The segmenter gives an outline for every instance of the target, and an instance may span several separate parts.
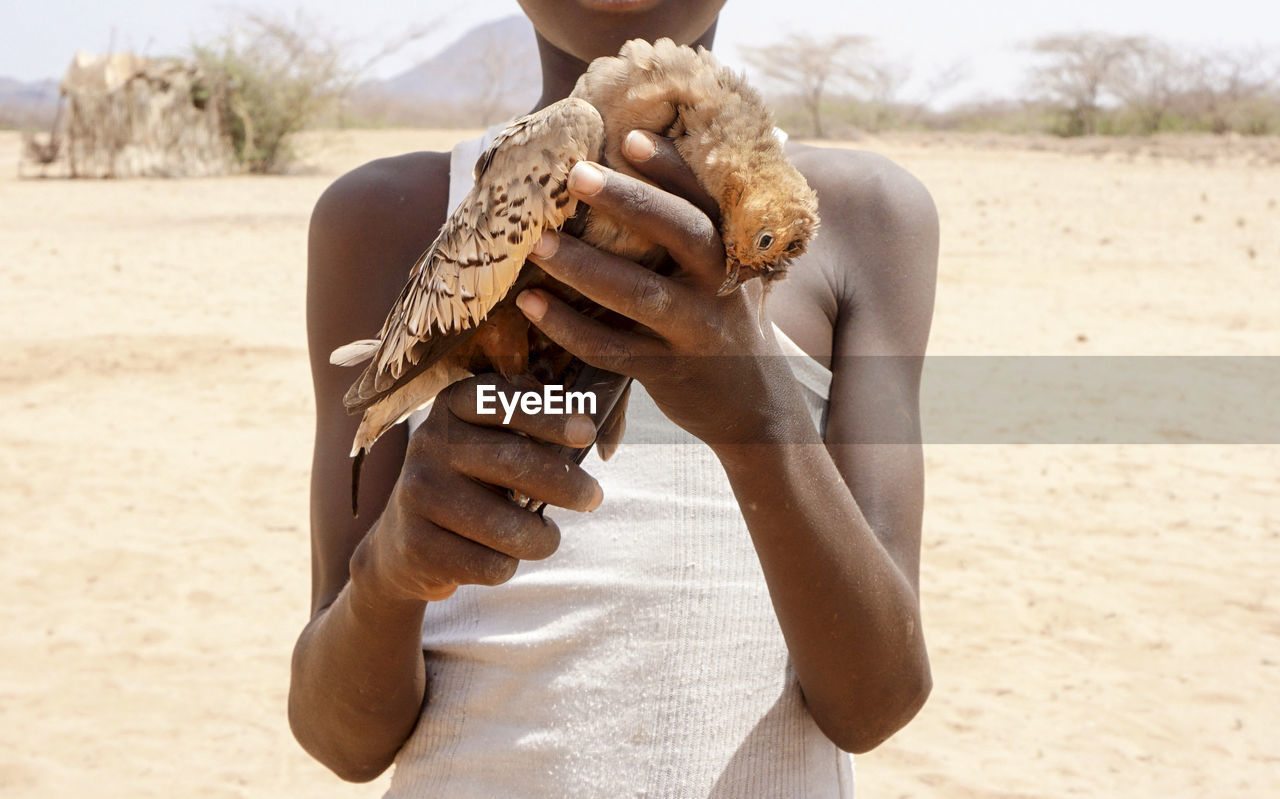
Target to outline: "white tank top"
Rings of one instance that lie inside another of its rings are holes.
[[[603,484],[605,503],[591,515],[549,508],[563,535],[559,551],[544,561],[522,562],[513,580],[496,588],[463,586],[448,600],[428,605],[423,632],[428,682],[424,715],[397,757],[388,797],[475,797],[735,797],[853,797],[853,761],[822,734],[806,709],[751,540],[723,470],[711,450],[667,420],[638,383],[632,386],[625,439],[609,463],[591,453],[583,467]],[[819,429],[823,427],[831,374],[778,332]],[[454,207],[470,188],[472,165],[493,133],[454,147],[449,204]]]

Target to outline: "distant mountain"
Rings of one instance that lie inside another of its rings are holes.
[[[525,16],[512,16],[473,28],[437,55],[400,74],[385,80],[365,82],[357,91],[352,110],[358,115],[380,117],[388,121],[424,124],[491,124],[531,109],[540,92],[540,67],[533,28]]]
[[[44,127],[51,124],[57,109],[59,97],[59,82],[51,79],[35,81],[20,81],[10,78],[0,77],[0,127]]]

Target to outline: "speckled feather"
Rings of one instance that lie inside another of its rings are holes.
[[[372,362],[343,398],[348,408],[365,408],[373,400],[393,390],[400,379],[421,360],[432,337],[477,327],[511,288],[533,246],[547,228],[558,228],[577,208],[566,187],[568,171],[576,161],[599,157],[603,124],[597,111],[587,102],[570,98],[520,119],[501,132],[475,165],[475,185],[443,226],[437,238],[412,267],[409,279],[379,332]]]

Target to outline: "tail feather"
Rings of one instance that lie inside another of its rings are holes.
[[[348,367],[354,366],[369,360],[381,344],[381,339],[364,339],[352,342],[337,348],[330,354],[329,359],[330,363],[337,366]]]
[[[351,503],[353,518],[358,516],[358,505],[360,477],[363,463],[367,451],[362,449],[355,453],[353,457],[352,464]]]
[[[356,433],[350,455],[353,459],[352,490],[352,501],[353,515],[358,512],[358,492],[360,473],[365,455],[379,438],[394,425],[406,420],[411,413],[428,406],[439,392],[452,383],[469,376],[469,372],[447,363],[438,363],[431,368],[419,374],[397,391],[380,399],[366,409]]]
[[[438,393],[453,382],[470,376],[469,372],[444,363],[438,363],[433,368],[419,374],[410,382],[394,393],[386,396],[369,406],[365,411],[355,436],[351,453],[352,458],[361,450],[367,450],[390,428],[406,419],[411,413],[424,407],[431,402]]]

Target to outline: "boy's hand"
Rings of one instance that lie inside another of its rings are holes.
[[[637,378],[670,419],[708,444],[761,442],[778,429],[773,409],[779,407],[779,391],[794,390],[792,375],[779,352],[773,336],[763,333],[760,326],[761,288],[757,281],[723,298],[715,293],[724,280],[726,256],[720,234],[712,219],[717,209],[668,140],[632,133],[624,149],[638,170],[667,189],[659,188],[595,164],[579,163],[570,174],[570,192],[595,210],[626,222],[647,238],[664,246],[679,268],[668,278],[623,258],[596,249],[570,236],[548,232],[531,258],[551,276],[643,326],[634,331],[620,331],[583,316],[546,291],[524,291],[516,301],[527,317],[551,338],[587,363]]]
[[[594,440],[595,428],[585,415],[524,414],[517,406],[508,424],[502,424],[504,414],[484,415],[477,412],[477,386],[489,385],[508,395],[518,389],[494,374],[485,374],[456,383],[438,394],[429,416],[410,439],[403,468],[382,516],[352,555],[352,579],[366,578],[394,599],[437,601],[448,597],[462,584],[496,585],[511,579],[520,560],[546,558],[558,548],[559,531],[554,522],[523,509],[506,497],[507,488],[544,502],[580,511],[594,510],[604,498],[597,482],[569,459],[538,442],[582,447]]]

